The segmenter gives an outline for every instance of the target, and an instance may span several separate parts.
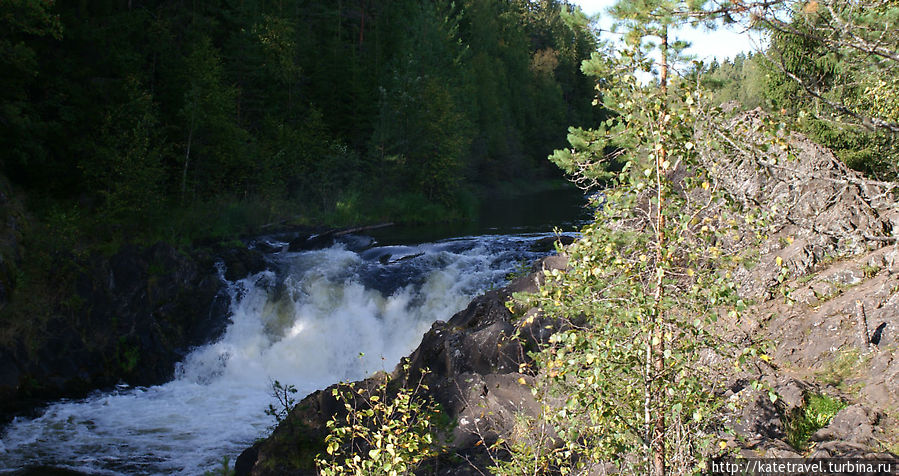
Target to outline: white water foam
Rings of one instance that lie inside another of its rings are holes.
[[[233,284],[232,323],[219,341],[196,350],[179,366],[174,381],[156,387],[123,389],[75,401],[63,401],[51,405],[36,419],[17,419],[7,427],[0,442],[0,472],[30,466],[56,466],[97,474],[199,474],[220,466],[224,455],[233,459],[256,438],[264,436],[274,421],[263,412],[273,400],[269,391],[273,380],[297,386],[299,397],[338,381],[360,379],[378,370],[391,370],[401,357],[408,354],[435,320],[447,320],[476,294],[500,282],[519,260],[535,257],[522,251],[528,242],[540,236],[520,237],[496,236],[402,248],[408,259],[393,261],[361,256],[338,246],[324,250],[282,255],[278,260],[281,270],[264,272]],[[364,284],[366,275],[370,282],[382,284],[392,278],[387,294]]]

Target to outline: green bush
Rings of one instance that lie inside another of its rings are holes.
[[[327,453],[316,456],[319,473],[325,476],[350,475],[395,475],[411,473],[426,460],[439,454],[440,446],[435,436],[440,411],[436,404],[421,394],[429,389],[421,380],[412,388],[402,387],[392,397],[388,389],[391,380],[386,376],[373,390],[351,383],[332,390],[332,395],[343,403],[346,415],[342,417],[335,416],[328,423],[329,433],[325,439]]]

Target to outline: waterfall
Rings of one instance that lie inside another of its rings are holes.
[[[382,246],[354,252],[339,244],[324,250],[271,254],[269,270],[230,284],[232,303],[230,325],[221,339],[196,349],[177,366],[174,381],[150,388],[119,388],[75,401],[51,403],[38,418],[17,418],[5,428],[0,443],[0,472],[28,467],[60,467],[93,474],[199,474],[220,466],[224,456],[233,459],[256,439],[265,435],[274,422],[264,411],[274,401],[270,394],[272,380],[296,386],[299,397],[340,381],[359,380],[378,370],[392,370],[401,358],[412,351],[435,320],[446,320],[467,305],[471,298],[489,288],[502,285],[508,272],[540,255],[529,250],[533,242],[550,234],[470,236],[411,246]]]

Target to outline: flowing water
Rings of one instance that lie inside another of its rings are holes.
[[[353,252],[341,243],[327,249],[295,253],[283,252],[269,255],[270,269],[229,285],[232,296],[231,323],[221,340],[196,349],[176,368],[176,378],[167,384],[146,388],[122,388],[75,401],[62,401],[49,405],[37,419],[18,418],[5,428],[0,443],[0,472],[30,467],[67,468],[90,474],[199,474],[220,466],[225,455],[233,459],[256,439],[266,435],[274,420],[264,410],[274,401],[270,393],[272,380],[297,386],[299,397],[339,381],[361,379],[378,370],[391,370],[401,358],[413,350],[434,321],[447,319],[467,305],[471,298],[489,288],[502,285],[511,270],[544,254],[531,250],[535,241],[553,234],[548,232],[475,236],[439,240],[418,244],[402,244],[404,240],[386,235],[377,239],[384,244]]]

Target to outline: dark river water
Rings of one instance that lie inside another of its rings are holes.
[[[413,226],[393,226],[365,232],[382,243],[418,243],[455,237],[515,233],[541,233],[550,232],[556,228],[565,232],[574,232],[592,218],[591,212],[586,206],[586,201],[582,192],[574,188],[558,189],[510,198],[485,200],[480,207],[477,219],[471,222]]]

